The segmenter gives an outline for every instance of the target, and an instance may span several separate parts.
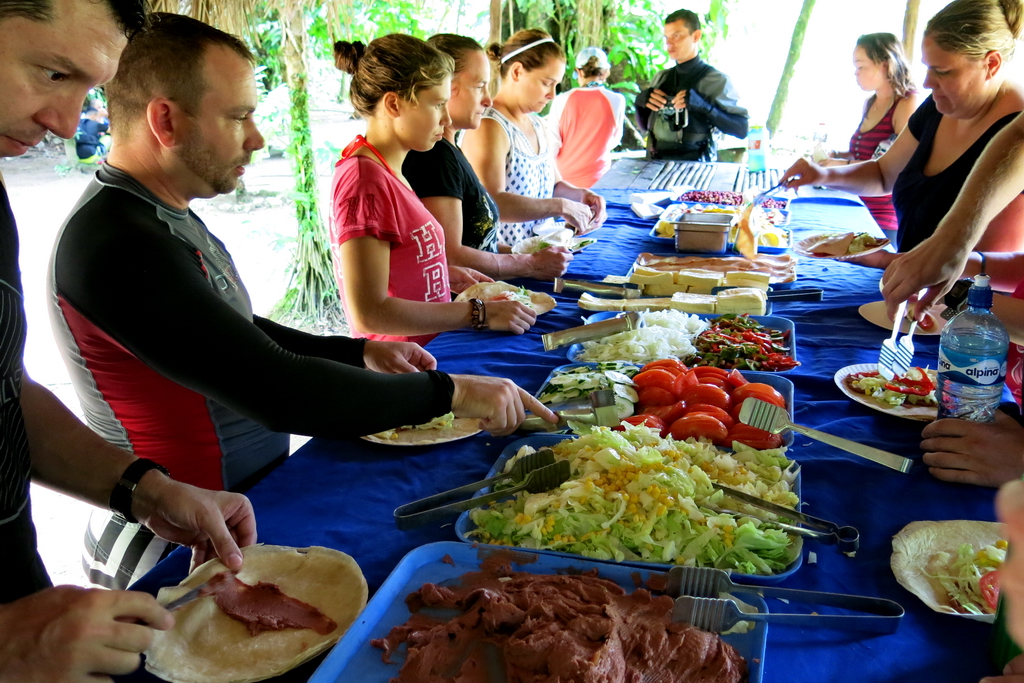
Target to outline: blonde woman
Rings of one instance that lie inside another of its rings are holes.
[[[551,225],[555,217],[562,218],[580,234],[599,227],[606,218],[604,199],[591,191],[576,187],[562,180],[555,163],[555,150],[544,122],[538,115],[555,96],[555,88],[564,76],[566,61],[563,51],[545,31],[527,28],[512,35],[504,45],[493,44],[487,49],[491,60],[499,65],[501,77],[500,88],[477,130],[467,131],[463,143],[463,150],[484,186],[497,202],[501,218],[498,234],[501,243],[512,245]]]
[[[1006,67],[1013,55],[1015,40],[1021,35],[1022,11],[1021,0],[955,0],[937,13],[926,25],[922,46],[922,60],[929,69],[923,85],[933,92],[910,118],[906,128],[881,158],[852,165],[825,168],[806,160],[800,160],[786,172],[790,186],[821,185],[869,196],[892,194],[898,220],[898,248],[908,252],[932,234],[953,203],[976,161],[991,139],[1024,108],[1024,90],[1006,77]],[[989,225],[977,248],[984,251],[1024,251],[1024,198],[1017,196]],[[895,256],[889,252],[879,252],[864,259],[863,264],[884,268]]]
[[[523,333],[534,324],[536,316],[530,308],[517,302],[452,302],[443,230],[417,197],[400,171],[410,150],[427,151],[439,142],[451,121],[447,111],[454,61],[422,40],[395,33],[373,41],[367,46],[342,41],[335,44],[336,65],[353,75],[349,96],[357,112],[366,120],[366,136],[358,136],[346,148],[335,170],[332,188],[333,220],[331,231],[332,256],[346,314],[354,335],[371,339],[426,343],[440,332],[471,326],[478,330],[489,329]]]

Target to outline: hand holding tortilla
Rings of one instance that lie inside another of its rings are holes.
[[[954,521],[917,521],[905,526],[893,539],[893,552],[891,566],[897,581],[935,611],[989,622],[993,620],[998,592],[997,571],[1005,559],[1007,546],[1000,523],[958,520]]]
[[[263,593],[275,593],[265,585],[272,584],[286,597],[291,610],[298,603],[304,619],[312,615],[315,628],[289,628],[252,632],[248,625],[224,612],[213,595],[198,598],[175,611],[175,625],[171,630],[157,633],[147,653],[146,669],[164,679],[178,683],[239,683],[262,680],[285,672],[312,658],[335,643],[356,618],[367,602],[367,585],[358,566],[351,557],[338,551],[320,547],[300,549],[280,546],[257,545],[244,548],[245,564],[236,579],[250,588],[264,584]],[[157,600],[164,605],[226,570],[221,561],[213,560],[196,569],[178,586],[161,589]],[[240,602],[231,607],[251,622],[261,620],[260,610],[271,609],[261,602],[247,607]],[[312,610],[322,614],[319,619]]]
[[[478,298],[486,303],[493,302],[518,302],[530,308],[538,315],[545,313],[555,308],[556,302],[550,295],[540,292],[535,292],[503,282],[492,282],[475,285],[462,292],[455,301],[467,301],[473,298]]]

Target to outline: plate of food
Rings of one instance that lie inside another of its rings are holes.
[[[405,556],[369,602],[363,614],[310,678],[308,683],[419,681],[443,679],[428,672],[432,665],[452,673],[443,680],[507,680],[501,662],[514,662],[516,671],[529,680],[549,680],[551,670],[566,673],[560,680],[591,680],[609,670],[632,673],[638,680],[668,683],[691,680],[690,672],[700,670],[705,679],[726,683],[758,683],[762,680],[767,629],[761,622],[749,631],[717,635],[676,625],[669,631],[672,598],[658,594],[666,579],[661,571],[616,566],[579,557],[568,558],[506,549],[481,548],[450,541],[422,545]],[[741,609],[748,612],[768,612],[762,597],[744,594]],[[485,614],[471,623],[463,615],[469,605]],[[466,594],[484,587],[488,597],[482,600],[466,600]],[[539,600],[560,605],[556,611],[538,608]],[[642,622],[633,607],[644,604]],[[657,643],[666,646],[655,655],[651,648]],[[532,615],[524,626],[521,615],[527,611]],[[579,626],[596,627],[591,636]],[[486,645],[471,647],[477,641]]]
[[[468,301],[474,298],[480,299],[484,302],[501,301],[518,301],[530,307],[539,315],[553,310],[557,305],[554,298],[544,292],[535,292],[503,282],[478,283],[469,287],[458,295],[454,301]]]
[[[652,254],[644,252],[638,255],[631,272],[641,268],[667,273],[686,272],[687,274],[704,272],[716,275],[734,273],[767,273],[769,277],[769,284],[776,285],[795,282],[797,278],[796,269],[796,259],[787,254],[775,255],[760,255],[751,260],[741,257],[718,257]],[[720,282],[715,286],[722,286]]]
[[[911,420],[928,422],[935,421],[937,414],[937,402],[935,396],[937,374],[935,370],[918,368],[911,368],[905,376],[889,381],[879,376],[876,364],[856,364],[842,368],[834,374],[835,385],[848,397],[861,404],[887,414]]]
[[[463,439],[473,436],[481,432],[478,419],[472,418],[456,418],[453,413],[449,413],[424,424],[404,426],[369,435],[363,435],[362,439],[379,444],[393,446],[424,446],[445,443]]]
[[[890,240],[876,237],[866,232],[847,232],[845,233],[826,233],[810,236],[800,240],[793,245],[792,250],[796,253],[806,257],[845,260],[870,254],[880,251],[890,244]]]
[[[153,641],[146,653],[146,669],[165,680],[200,683],[218,681],[257,681],[287,672],[335,644],[357,618],[367,602],[367,584],[357,563],[345,553],[322,547],[298,548],[258,544],[243,548],[244,568],[235,575],[218,560],[211,560],[196,568],[181,584],[160,589],[157,599],[163,606],[206,583],[206,588],[197,598],[176,609],[173,629],[153,632]]]
[[[952,519],[948,521],[915,521],[906,526],[893,538],[892,571],[900,584],[919,598],[934,611],[993,624],[998,598],[999,570],[1006,556],[1007,545],[1001,523]]]
[[[733,572],[733,578],[750,583],[775,583],[792,575],[802,564],[803,539],[757,518],[764,513],[723,498],[726,493],[712,488],[713,481],[788,507],[800,506],[800,467],[786,456],[786,448],[756,450],[738,444],[736,452],[716,446],[705,439],[660,438],[658,429],[645,424],[626,424],[622,432],[599,428],[582,435],[539,434],[507,444],[488,476],[508,471],[518,459],[540,448],[552,448],[556,460],[567,459],[571,466],[570,479],[558,489],[543,495],[518,494],[484,508],[477,508],[461,514],[455,525],[456,536],[464,542],[606,561],[665,570],[684,559],[697,566],[713,566]],[[745,543],[738,543],[738,537],[751,534]]]
[[[893,324],[888,315],[885,301],[878,301],[865,304],[859,307],[858,312],[866,321],[888,330],[892,329]],[[926,313],[924,321],[919,324],[915,331],[915,335],[930,336],[939,335],[946,324],[946,319],[941,316],[941,312],[945,310],[945,306],[939,305],[933,307]],[[902,334],[908,333],[911,323],[910,317],[904,317],[900,329]]]

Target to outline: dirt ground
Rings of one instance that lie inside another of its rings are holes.
[[[47,272],[51,249],[60,226],[90,181],[92,174],[73,171],[62,177],[54,170],[64,159],[57,150],[34,150],[22,158],[0,158],[0,166],[18,224],[21,243],[20,257],[28,325],[25,365],[29,375],[50,388],[68,407],[81,417],[81,411],[49,326]],[[244,177],[250,201],[240,202],[234,194],[208,200],[196,200],[191,206],[213,232],[226,244],[248,289],[257,313],[266,313],[285,291],[295,232],[294,212],[288,194],[293,186],[290,164],[285,158],[266,158],[249,167]],[[32,492],[33,517],[37,527],[40,553],[55,584],[86,585],[81,565],[82,538],[91,506],[33,483]],[[329,140],[340,149],[363,125],[338,112],[321,112],[314,124],[314,146]],[[330,168],[324,167],[319,178],[322,202],[329,198]],[[305,440],[293,440],[293,448]]]

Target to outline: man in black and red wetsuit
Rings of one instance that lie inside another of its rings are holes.
[[[155,14],[151,28],[125,48],[116,78],[106,88],[116,144],[57,238],[52,267],[54,328],[90,425],[109,441],[165,465],[178,479],[211,489],[245,490],[288,454],[289,432],[333,438],[358,436],[433,419],[451,411],[458,416],[482,418],[484,428],[499,434],[513,431],[527,409],[554,418],[542,405],[507,379],[450,375],[434,370],[434,358],[418,345],[309,335],[254,315],[247,293],[224,246],[189,208],[190,200],[233,191],[253,152],[264,146],[252,118],[257,96],[251,55],[241,40],[181,15]],[[148,542],[146,531],[105,514],[93,521],[87,539],[92,580],[118,586],[159,558],[163,544]]]
[[[52,587],[38,555],[30,501],[30,479],[99,506],[109,506],[138,519],[167,539],[193,547],[193,559],[201,562],[217,553],[230,567],[240,568],[243,562],[237,546],[255,542],[254,512],[243,495],[204,490],[168,478],[151,462],[109,444],[73,416],[53,394],[24,375],[25,316],[18,259],[18,234],[5,187],[0,183],[0,681],[23,683],[98,680],[137,669],[140,654],[151,642],[153,628],[167,629],[174,620],[150,595],[139,592],[88,590],[70,586]],[[47,130],[67,139],[74,136],[82,104],[90,88],[113,77],[126,35],[137,31],[145,22],[145,4],[137,0],[0,0],[0,156],[20,156],[42,139]]]

